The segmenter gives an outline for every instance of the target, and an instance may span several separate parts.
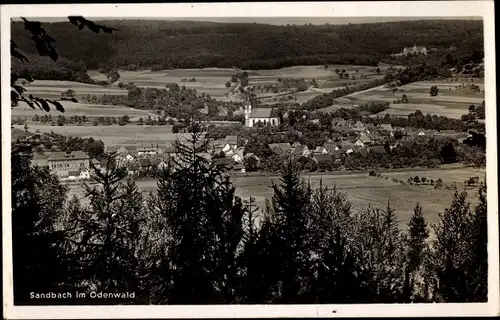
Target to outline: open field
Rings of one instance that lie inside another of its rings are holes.
[[[352,173],[354,174],[316,175],[307,175],[303,178],[310,180],[313,186],[317,186],[321,178],[324,185],[331,187],[336,185],[339,191],[346,193],[348,198],[352,203],[355,209],[365,208],[369,205],[381,209],[385,208],[389,199],[396,213],[401,227],[405,226],[413,212],[414,206],[418,202],[422,205],[425,216],[428,222],[437,222],[439,213],[443,212],[451,204],[453,190],[435,189],[428,186],[417,186],[403,185],[381,178],[371,177],[366,173]],[[265,209],[265,199],[272,198],[272,182],[279,183],[279,176],[234,176],[233,180],[236,187],[236,194],[244,199],[248,199],[251,196],[256,198],[256,203],[261,209]],[[455,169],[385,173],[383,174],[401,178],[418,175],[427,177],[440,178],[446,183],[456,182],[461,183],[469,177],[484,175],[484,171],[466,168]],[[144,193],[155,192],[157,184],[156,180],[140,180],[136,182]],[[70,196],[75,195],[81,198],[82,188],[78,185],[70,185]],[[473,204],[476,200],[476,194],[471,191],[468,196]]]
[[[112,95],[118,95],[127,94],[126,90],[115,87],[105,87],[101,86],[69,81],[49,80],[36,80],[31,83],[29,83],[24,86],[26,90],[25,95],[33,94],[38,97],[53,99],[59,99],[62,92],[71,89],[75,91],[77,100],[89,94],[92,95],[101,95],[105,94]]]
[[[394,93],[388,88],[380,87],[348,95],[355,98],[358,104],[369,102],[391,102],[390,108],[381,112],[381,115],[389,114],[403,116],[419,110],[426,114],[442,116],[458,119],[463,115],[468,113],[468,109],[471,104],[477,105],[484,101],[484,93],[480,92],[476,93],[466,89],[456,87],[456,84],[452,84],[441,82],[416,82],[404,86],[399,89],[405,90]],[[437,85],[439,89],[439,95],[432,97],[430,96],[429,92],[431,85]],[[402,103],[396,104],[392,103],[394,100],[401,99],[404,93],[408,97],[409,103]],[[480,87],[485,85],[479,84]]]
[[[131,82],[140,87],[151,87],[164,88],[167,83],[176,83],[198,91],[210,94],[213,98],[224,100],[232,100],[226,96],[230,89],[225,87],[225,83],[230,80],[234,70],[229,68],[205,68],[203,69],[180,69],[153,71],[149,70],[137,71],[119,71],[121,77],[115,85],[116,87],[118,82],[127,83]],[[370,81],[376,78],[382,77],[375,73],[376,67],[366,66],[344,65],[333,65],[326,69],[322,66],[296,66],[271,70],[245,70],[248,71],[250,83],[256,85],[265,85],[276,84],[279,78],[316,79],[321,83],[320,87],[325,89],[338,87],[353,81],[340,79],[334,72],[336,68],[341,69],[345,69],[350,75],[354,75],[358,78],[361,74],[367,75],[369,79],[358,79],[356,82]],[[96,80],[106,80],[105,76],[94,70],[87,73]],[[303,99],[309,98],[319,94],[311,90]],[[186,80],[193,79],[197,80],[192,82]],[[381,67],[382,71],[388,67]]]
[[[65,113],[61,113],[55,110],[55,107],[51,105],[51,112],[46,112],[39,109],[32,109],[24,102],[20,102],[18,106],[12,109],[11,115],[13,119],[18,117],[26,119],[28,123],[33,123],[32,118],[36,113],[38,116],[51,115],[55,121],[58,115],[63,115],[67,118],[76,115],[80,116],[84,115],[89,119],[101,117],[120,117],[124,115],[128,115],[132,121],[136,121],[140,117],[146,118],[147,116],[156,117],[158,116],[153,113],[143,110],[136,109],[123,106],[87,104],[83,103],[75,103],[68,101],[61,101],[61,103],[65,109]]]
[[[172,125],[156,126],[141,126],[133,124],[124,126],[115,125],[109,126],[78,126],[74,125],[56,126],[34,125],[29,125],[29,132],[35,132],[38,130],[42,133],[48,133],[52,132],[63,135],[81,137],[91,137],[103,141],[106,147],[127,142],[127,144],[134,142],[139,145],[142,144],[150,144],[151,140],[160,143],[163,141],[171,141],[177,139],[177,134],[172,133]],[[23,129],[22,125],[15,125],[14,128]]]

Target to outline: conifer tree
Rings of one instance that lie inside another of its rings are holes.
[[[365,273],[364,276],[365,282],[363,285],[369,294],[365,295],[370,303],[389,303],[400,302],[402,298],[404,286],[404,249],[402,245],[402,237],[395,218],[394,210],[388,202],[386,210],[381,210],[370,207],[357,213],[355,221],[356,227],[356,237],[355,241],[359,255],[359,262]]]
[[[406,243],[407,251],[407,263],[408,279],[407,290],[409,290],[406,295],[410,296],[412,292],[419,291],[416,285],[417,278],[421,276],[420,269],[425,254],[428,254],[426,241],[429,235],[427,224],[423,215],[421,205],[417,203],[414,209],[414,213],[407,224],[408,234]],[[420,297],[408,297],[409,300],[421,299],[424,294],[423,292],[419,292]]]
[[[30,291],[35,293],[63,290],[67,284],[68,268],[64,262],[64,253],[61,246],[64,235],[64,231],[57,227],[56,223],[64,213],[63,209],[66,200],[67,188],[61,185],[57,177],[51,174],[48,169],[30,166],[32,155],[30,151],[26,153],[13,151],[11,156],[12,236],[12,255],[14,288],[14,304],[45,304],[64,303],[62,301],[39,299],[30,299]]]
[[[211,162],[209,158],[209,141],[205,139],[199,124],[193,123],[190,128],[191,136],[187,141],[177,141],[175,148],[179,156],[172,161],[172,165],[161,173],[159,178],[156,214],[162,216],[165,221],[164,232],[167,236],[165,247],[169,252],[160,263],[162,272],[163,284],[161,300],[166,303],[180,304],[231,303],[234,299],[237,249],[242,237],[242,220],[244,209],[241,200],[234,195],[235,189],[226,174],[226,169]]]
[[[103,171],[94,167],[91,179],[94,185],[84,184],[85,196],[90,202],[89,206],[80,206],[74,202],[68,223],[71,227],[68,240],[73,246],[73,253],[76,259],[74,272],[75,286],[82,289],[121,292],[135,292],[139,296],[133,301],[118,300],[113,303],[137,303],[141,302],[140,279],[142,272],[141,260],[137,253],[140,236],[140,226],[144,219],[144,209],[142,195],[132,180],[124,181],[127,175],[126,168],[116,167],[114,154],[105,155],[105,166]],[[104,300],[100,303],[111,303]]]
[[[289,159],[282,172],[280,185],[273,185],[273,211],[271,219],[272,236],[269,245],[269,252],[273,260],[274,268],[277,272],[275,279],[279,294],[279,303],[298,303],[303,302],[300,298],[305,285],[312,277],[311,271],[312,259],[311,241],[312,219],[310,211],[310,204],[311,192],[310,187],[301,180],[299,167],[294,159]]]
[[[476,302],[485,301],[487,288],[486,277],[487,256],[486,251],[487,240],[485,236],[486,230],[486,201],[484,197],[484,189],[480,189],[480,202],[476,209],[476,214],[473,213],[467,200],[467,192],[455,190],[453,202],[450,207],[440,216],[440,220],[434,228],[436,237],[432,244],[433,253],[429,262],[429,279],[433,295],[433,300],[441,302]]]

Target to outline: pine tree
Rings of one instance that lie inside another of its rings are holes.
[[[91,178],[93,185],[84,184],[85,196],[90,202],[88,208],[74,204],[68,224],[73,225],[68,239],[73,245],[73,253],[76,258],[74,274],[77,282],[75,287],[90,290],[95,290],[121,292],[135,292],[139,297],[133,301],[118,300],[113,303],[137,303],[141,301],[139,280],[142,274],[141,263],[137,253],[140,236],[140,226],[144,218],[144,210],[142,196],[134,182],[129,180],[124,183],[127,173],[125,168],[117,167],[115,163],[115,155],[105,155],[105,169],[101,170],[93,167],[93,173]],[[110,303],[110,300],[102,300],[101,303]]]
[[[402,302],[404,286],[404,255],[402,243],[402,237],[395,218],[394,210],[388,202],[386,210],[381,210],[370,207],[357,213],[355,221],[356,229],[356,236],[355,240],[360,264],[364,271],[364,277],[365,281],[363,286],[369,294],[364,295],[370,300],[364,302],[377,303],[387,303]]]
[[[58,292],[72,286],[67,281],[69,268],[64,262],[65,258],[61,247],[65,235],[63,231],[57,227],[57,222],[65,214],[63,210],[67,192],[67,188],[61,185],[56,176],[51,175],[47,168],[30,167],[31,153],[13,152],[11,156],[12,206],[12,255],[14,288],[14,304],[53,304],[64,303],[64,301],[37,299],[30,299],[30,292]]]
[[[407,226],[408,230],[408,235],[406,243],[407,249],[407,263],[408,275],[407,294],[408,298],[417,288],[414,288],[416,278],[421,275],[419,272],[427,247],[426,241],[429,235],[428,227],[422,212],[422,208],[418,202],[414,209],[414,213],[410,219]]]
[[[312,236],[311,232],[312,218],[310,214],[310,202],[311,192],[310,187],[301,180],[299,166],[293,159],[289,159],[282,173],[280,185],[273,185],[274,195],[273,194],[272,234],[269,251],[273,257],[274,264],[279,271],[276,278],[276,284],[280,286],[279,303],[296,303],[303,302],[300,298],[301,292],[305,290],[304,284],[311,278],[311,256],[312,252],[310,244]]]
[[[475,213],[473,221],[473,239],[471,245],[472,246],[471,251],[474,257],[469,271],[472,276],[469,286],[470,294],[476,302],[482,302],[487,301],[488,297],[488,238],[487,215],[486,184],[479,187],[478,194],[479,201],[475,208]]]
[[[172,161],[172,165],[161,173],[159,178],[156,214],[162,216],[165,221],[164,231],[167,236],[163,246],[170,251],[160,263],[163,281],[161,298],[162,302],[176,304],[232,303],[234,299],[237,253],[237,249],[242,237],[242,221],[244,210],[241,200],[234,195],[235,189],[227,176],[225,168],[212,163],[208,157],[209,151],[209,141],[203,138],[202,128],[194,122],[191,126],[191,137],[186,141],[179,141],[174,145],[179,156]]]
[[[486,201],[483,188],[480,192],[480,201],[474,214],[471,209],[465,191],[455,191],[453,201],[450,207],[440,216],[440,220],[435,227],[436,238],[432,244],[432,258],[429,262],[430,283],[434,300],[442,302],[477,302],[486,300],[487,286],[486,279],[487,275],[486,226]]]

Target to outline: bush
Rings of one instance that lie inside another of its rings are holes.
[[[431,86],[430,91],[430,96],[437,96],[439,91],[439,88],[436,86]]]

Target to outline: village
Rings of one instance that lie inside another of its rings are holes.
[[[336,132],[331,134],[326,142],[313,148],[299,142],[271,143],[267,145],[273,154],[283,159],[290,156],[306,162],[311,161],[322,171],[346,170],[344,165],[347,159],[353,155],[364,157],[370,154],[381,156],[399,148],[406,149],[412,149],[415,143],[433,139],[437,141],[444,141],[453,140],[462,144],[470,135],[466,132],[457,132],[453,130],[432,130],[419,128],[399,127],[394,127],[390,124],[382,124],[378,125],[340,118],[334,118],[331,123]],[[163,141],[159,136],[157,143],[131,145],[123,146],[107,146],[104,150],[108,153],[115,153],[116,164],[127,169],[129,175],[137,178],[154,176],[159,171],[178,160],[178,152],[174,145],[176,141]],[[92,167],[104,168],[105,164],[80,150],[69,152],[55,151],[35,154],[32,160],[32,165],[47,167],[62,180],[73,181],[84,181],[90,179]],[[245,151],[248,140],[233,134],[220,139],[211,139],[209,143],[210,149],[206,154],[206,158],[226,167],[234,173],[254,171],[259,171],[259,157],[253,153]],[[252,112],[246,107],[246,126],[251,127],[260,123],[272,125],[279,122],[279,118],[270,118],[271,111],[263,109]],[[190,139],[191,133],[177,133],[177,141],[181,143]],[[201,139],[205,139],[205,132]],[[313,119],[313,123],[319,122]]]

